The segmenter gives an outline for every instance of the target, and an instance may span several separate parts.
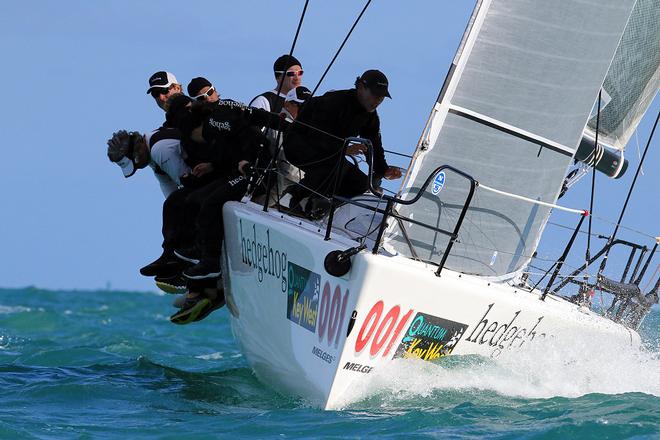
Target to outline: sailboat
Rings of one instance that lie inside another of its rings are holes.
[[[559,258],[547,285],[532,286],[525,274],[553,209],[573,212],[581,225],[589,212],[557,205],[568,172],[582,144],[584,162],[615,178],[624,171],[623,148],[656,94],[660,80],[657,0],[601,0],[597,4],[579,1],[482,0],[477,3],[398,193],[389,196],[373,186],[371,193],[351,200],[333,197],[330,214],[320,221],[297,217],[247,200],[227,203],[224,208],[225,248],[222,259],[224,288],[234,334],[246,358],[259,379],[283,393],[296,395],[327,409],[342,407],[342,396],[364,378],[399,358],[437,362],[447,355],[477,355],[495,357],[550,340],[563,340],[567,343],[604,337],[615,343],[640,346],[638,327],[657,297],[658,283],[646,293],[639,288],[658,247],[631,255],[622,278],[593,276],[596,261],[615,246],[629,246],[636,252],[643,247],[613,238],[581,271],[566,277],[559,275],[566,254]],[[609,310],[591,310],[586,292],[595,286],[615,295]],[[556,285],[578,284],[582,296],[569,299]],[[343,147],[366,140],[346,139]]]

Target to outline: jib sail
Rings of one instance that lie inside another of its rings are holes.
[[[635,2],[630,0],[570,1],[485,0],[478,2],[456,57],[430,117],[401,190],[402,195],[416,192],[437,166],[447,164],[466,172],[484,185],[539,201],[554,203],[618,45]],[[482,188],[477,191],[446,265],[448,269],[492,277],[506,277],[522,269],[536,248],[551,208],[487,191]],[[435,179],[418,204],[396,207],[404,217],[452,231],[468,191],[466,181],[448,172]],[[403,221],[390,227],[387,242],[404,255],[437,263],[446,248],[448,237],[416,224]]]

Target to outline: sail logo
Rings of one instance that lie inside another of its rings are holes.
[[[317,324],[321,277],[317,274],[293,263],[289,262],[288,267],[287,317],[291,321],[311,332],[315,334]]]
[[[395,353],[394,358],[413,358],[431,361],[450,354],[460,340],[467,329],[467,325],[460,323],[448,320],[431,315],[418,312],[409,327]]]
[[[432,183],[432,186],[431,191],[433,195],[438,195],[443,188],[445,184],[445,178],[446,176],[444,171],[440,171],[435,177]]]
[[[497,357],[506,348],[514,347],[519,348],[523,346],[526,341],[531,341],[538,337],[546,338],[546,333],[538,333],[538,328],[545,316],[539,317],[529,325],[517,323],[521,310],[514,313],[510,320],[508,318],[501,321],[502,323],[488,317],[495,303],[491,303],[488,307],[484,315],[474,327],[471,333],[465,341],[478,344],[487,344],[495,349],[490,356]]]

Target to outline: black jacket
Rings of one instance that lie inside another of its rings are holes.
[[[284,148],[287,159],[304,170],[306,163],[322,161],[337,163],[344,138],[358,136],[368,139],[372,142],[374,149],[374,155],[373,162],[375,175],[381,178],[388,166],[384,156],[380,132],[380,122],[377,112],[367,112],[358,101],[355,89],[328,92],[319,97],[313,97],[307,101],[297,119],[285,135]],[[305,124],[331,134],[339,138],[332,137],[297,122]]]
[[[214,168],[214,176],[235,177],[238,173],[238,163],[243,160],[253,163],[257,155],[259,146],[262,140],[259,132],[252,127],[270,126],[282,129],[285,122],[265,110],[251,108],[232,100],[222,100],[215,104],[205,105],[193,110],[192,120],[202,116],[202,133],[205,143],[196,143],[189,139],[184,139],[183,145],[187,155],[187,163],[192,167],[199,163],[206,162],[212,163]]]

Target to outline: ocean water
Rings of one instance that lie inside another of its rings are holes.
[[[641,330],[645,351],[631,351],[599,342],[582,350],[582,357],[572,357],[565,343],[545,352],[495,360],[473,357],[444,358],[438,365],[421,362],[396,363],[351,392],[342,411],[322,411],[297,398],[281,396],[256,380],[232,337],[226,308],[218,311],[202,322],[182,327],[168,323],[173,296],[144,292],[89,291],[50,291],[29,288],[23,289],[0,289],[0,439],[50,439],[107,439],[306,438],[470,438],[581,439],[660,438],[660,310],[653,311]]]

